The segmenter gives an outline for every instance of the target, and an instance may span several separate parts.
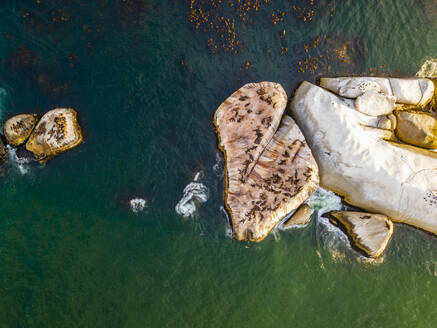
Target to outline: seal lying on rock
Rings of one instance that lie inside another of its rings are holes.
[[[393,224],[386,216],[382,215],[359,212],[333,211],[328,214],[331,220],[335,223],[339,222],[343,226],[354,245],[363,251],[369,256],[375,258],[380,256],[384,252],[393,233]]]
[[[26,144],[26,149],[32,152],[37,160],[42,163],[46,162],[50,158],[77,146],[83,141],[82,132],[77,120],[77,115],[76,111],[70,108],[58,108],[50,111],[43,115],[30,136]]]
[[[259,241],[265,238],[273,227],[279,223],[283,218],[306,200],[318,188],[318,168],[304,137],[291,117],[286,116],[281,120],[287,101],[286,93],[280,85],[272,82],[250,83],[242,87],[221,104],[215,113],[214,120],[219,139],[219,148],[225,153],[225,204],[231,218],[234,239],[238,240]]]

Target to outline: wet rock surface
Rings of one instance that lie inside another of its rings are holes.
[[[0,164],[1,164],[7,160],[8,156],[8,150],[6,146],[6,142],[5,138],[1,135],[0,136]]]
[[[29,137],[37,123],[37,114],[20,114],[10,118],[4,123],[3,128],[4,134],[9,144],[15,147],[17,147],[25,143]]]
[[[316,190],[318,185],[318,168],[303,135],[294,121],[287,115],[281,118],[286,106],[287,97],[283,89],[279,84],[268,82],[246,84],[226,100],[216,111],[214,119],[219,139],[219,148],[224,152],[226,161],[225,203],[231,218],[234,239],[238,240],[259,241],[265,238],[273,227],[279,223],[284,217],[304,202],[306,198]]]
[[[393,224],[387,216],[383,215],[360,212],[334,211],[329,213],[330,219],[342,226],[350,239],[356,247],[362,250],[367,256],[376,258],[382,254],[386,248],[393,233]]]

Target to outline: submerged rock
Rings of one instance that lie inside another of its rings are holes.
[[[396,136],[402,141],[409,144],[424,148],[433,149],[437,149],[437,119],[431,114],[418,111],[403,111],[394,111],[397,119],[397,126],[395,130]]]
[[[1,134],[0,136],[0,164],[4,163],[7,160],[8,156],[8,147],[7,149],[6,143],[3,136]]]
[[[341,77],[337,78],[321,78],[320,83],[321,86],[343,97],[352,98],[356,98],[362,95],[370,89],[386,96],[395,97],[397,103],[420,106],[421,107],[425,106],[432,98],[434,94],[434,85],[431,80],[422,78],[410,79],[371,77]],[[376,83],[379,87],[379,91],[375,85]]]
[[[296,92],[290,106],[292,114],[304,134],[320,168],[320,183],[322,187],[329,189],[345,197],[346,202],[369,211],[385,214],[395,221],[409,224],[437,234],[437,153],[385,140],[387,130],[378,129],[363,125],[359,115],[341,98],[323,89],[304,81]]]
[[[6,121],[3,127],[4,134],[9,144],[15,147],[17,147],[25,143],[29,137],[37,123],[37,114],[21,114],[12,117]]]
[[[225,101],[216,111],[214,120],[219,138],[219,147],[225,154],[225,202],[227,210],[230,214],[234,238],[238,240],[259,241],[265,238],[268,234],[283,218],[300,205],[318,188],[318,168],[303,135],[293,120],[288,115],[281,119],[286,106],[287,97],[283,89],[279,84],[268,82],[246,84]],[[276,130],[281,120],[281,126]]]
[[[176,206],[175,209],[178,214],[186,218],[192,216],[195,212],[197,208],[197,204],[206,202],[208,199],[208,190],[206,186],[199,182],[194,181],[190,183],[184,188],[183,192],[183,196]]]
[[[79,145],[83,140],[82,132],[77,120],[77,115],[76,111],[70,108],[57,108],[45,113],[36,126],[26,144],[26,149],[32,152],[37,160],[38,160],[42,163],[54,156],[73,148]]]
[[[143,211],[146,207],[147,206],[147,202],[146,200],[142,198],[136,197],[137,198],[130,199],[129,202],[129,207],[132,212],[136,214]]]
[[[334,211],[329,213],[330,217],[341,224],[345,229],[349,237],[355,245],[369,256],[375,258],[380,256],[384,252],[393,233],[393,224],[386,216],[377,214],[372,214],[361,212]]]
[[[283,228],[286,228],[297,225],[301,225],[302,226],[307,224],[310,220],[312,211],[310,207],[306,204],[301,205],[296,211],[288,220],[283,223]]]

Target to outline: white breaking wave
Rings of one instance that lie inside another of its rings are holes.
[[[7,145],[8,153],[9,153],[8,158],[10,164],[15,168],[22,174],[24,175],[30,172],[30,160],[29,160],[25,158],[21,158],[17,157],[16,152],[16,148],[14,148],[9,145]]]
[[[134,198],[129,201],[129,205],[132,212],[136,214],[143,211],[147,206],[147,202],[145,199],[141,198]]]
[[[201,172],[197,172],[195,176],[194,181],[189,183],[183,190],[183,197],[178,203],[175,208],[176,212],[180,215],[187,218],[193,215],[197,209],[197,205],[205,202],[208,200],[209,192],[207,187],[201,183],[196,181],[200,180]]]
[[[325,213],[330,211],[339,210],[343,208],[342,200],[339,196],[332,192],[319,187],[317,191],[304,202],[309,205],[312,210],[317,213],[317,217],[319,218]]]

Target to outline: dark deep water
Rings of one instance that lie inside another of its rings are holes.
[[[308,228],[277,233],[258,244],[247,245],[231,240],[226,233],[226,218],[221,209],[223,180],[214,169],[217,143],[211,117],[221,101],[246,82],[267,80],[280,82],[290,96],[301,80],[315,81],[319,76],[346,74],[413,75],[427,58],[437,56],[437,1],[424,0],[358,0],[314,1],[252,0],[251,5],[259,3],[258,12],[244,0],[223,1],[117,0],[72,0],[4,1],[0,1],[0,117],[3,121],[16,112],[43,112],[58,106],[75,107],[79,113],[86,143],[42,166],[16,163],[12,158],[0,172],[0,327],[436,327],[437,315],[437,238],[399,224],[381,265],[361,264],[351,255],[328,247],[330,243],[322,240],[314,219]],[[199,169],[204,171],[203,183],[210,189],[210,199],[200,207],[194,219],[182,219],[174,210],[184,188]],[[135,216],[122,203],[135,196],[147,197],[150,207]],[[199,20],[199,9],[209,15],[208,22]],[[303,21],[309,10],[312,21]]]

